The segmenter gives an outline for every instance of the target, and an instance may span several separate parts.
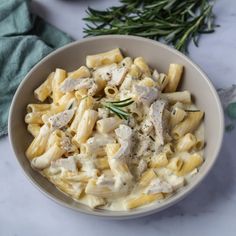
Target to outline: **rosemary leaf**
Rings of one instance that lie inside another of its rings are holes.
[[[128,98],[123,100],[117,101],[108,101],[108,103],[117,104],[123,103],[131,100],[133,98]]]
[[[122,107],[126,107],[133,103],[134,101],[130,98],[128,98],[123,100],[117,101],[107,101],[101,104],[105,107],[117,115],[119,118],[127,120],[129,116],[129,113],[123,110]]]
[[[125,107],[132,104],[134,101],[129,101],[131,102],[123,103],[119,104],[118,102],[116,105],[116,107]]]
[[[184,110],[187,112],[200,112],[200,110]]]

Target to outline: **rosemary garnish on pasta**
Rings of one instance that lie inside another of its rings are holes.
[[[185,109],[186,112],[200,112],[200,110],[191,110]]]
[[[191,39],[197,47],[200,34],[213,32],[216,26],[214,23],[214,16],[212,9],[214,1],[210,0],[141,0],[120,0],[121,5],[108,8],[105,10],[98,10],[88,7],[87,12],[88,16],[83,19],[88,22],[84,31],[87,36],[94,36],[110,34],[116,34],[133,35],[151,38],[151,39],[164,41],[166,43],[172,45],[177,49],[181,51],[187,51],[187,47]]]
[[[102,103],[104,107],[105,107],[111,111],[112,112],[116,114],[119,118],[127,120],[129,116],[129,113],[122,109],[122,107],[126,107],[130,105],[134,102],[132,99],[133,98],[128,98],[123,100],[117,101],[107,101],[103,103]]]

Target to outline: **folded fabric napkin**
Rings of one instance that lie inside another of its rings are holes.
[[[73,40],[69,36],[45,22],[37,16],[30,13],[29,6],[30,1],[24,0],[1,0],[0,3],[0,137],[7,133],[7,123],[9,108],[14,94],[19,84],[32,67],[45,56],[54,50],[72,41]]]

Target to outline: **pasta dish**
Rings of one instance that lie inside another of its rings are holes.
[[[33,92],[38,103],[28,104],[25,119],[28,131],[32,134],[33,139],[26,151],[26,155],[33,169],[37,170],[61,191],[73,199],[90,207],[119,211],[128,210],[163,201],[179,191],[198,171],[203,162],[204,136],[203,118],[204,112],[196,108],[191,99],[190,91],[177,91],[184,71],[183,65],[174,63],[169,65],[169,69],[166,74],[150,67],[143,57],[132,58],[123,56],[120,49],[116,48],[110,51],[86,57],[86,66],[82,66],[71,72],[58,68],[48,76],[46,80]]]

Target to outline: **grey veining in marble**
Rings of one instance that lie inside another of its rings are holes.
[[[0,139],[0,236],[21,235],[94,235],[98,236],[103,235],[121,235],[138,236],[144,235],[181,236],[186,235],[197,236],[201,235],[216,236],[220,235],[231,236],[236,236],[236,158],[235,154],[236,136],[236,129],[232,132],[225,134],[223,146],[218,161],[210,173],[200,186],[186,198],[176,205],[160,213],[139,219],[122,221],[108,221],[80,214],[57,205],[39,192],[28,180],[24,175],[14,157],[7,137]],[[215,33],[202,37],[200,41],[200,48],[195,48],[192,44],[190,50],[190,56],[209,76],[216,87],[227,87],[236,82],[236,0],[218,0],[215,9],[217,21],[221,26]],[[106,0],[37,0],[32,3],[32,9],[45,19],[79,40],[82,36],[82,32],[84,11],[88,5],[103,8],[117,2]]]

